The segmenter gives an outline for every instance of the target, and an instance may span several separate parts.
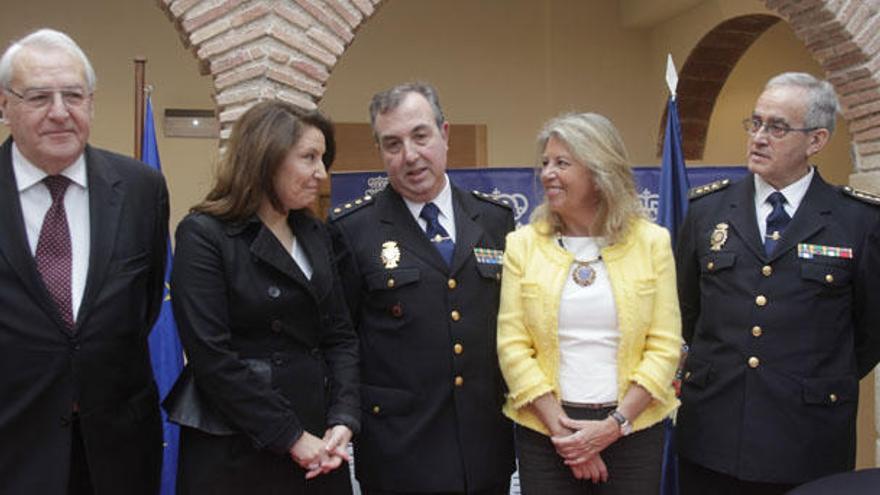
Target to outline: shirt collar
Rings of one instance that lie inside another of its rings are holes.
[[[452,193],[449,179],[447,174],[444,174],[445,186],[437,196],[431,200],[438,208],[441,215],[449,219],[453,219]],[[404,197],[404,201],[414,218],[418,219],[422,209],[427,202],[414,202]]]
[[[815,173],[815,167],[810,166],[808,174],[778,191],[785,196],[787,203],[793,211],[797,210],[807,191]],[[757,204],[763,204],[767,199],[776,189],[755,173],[755,196]]]
[[[13,140],[12,147],[12,161],[13,169],[19,193],[23,192],[43,180],[48,174],[30,162],[21,152]],[[80,156],[70,165],[60,173],[84,189],[87,189],[87,177],[85,163],[84,154],[80,154]]]

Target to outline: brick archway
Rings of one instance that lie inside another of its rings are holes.
[[[677,99],[682,131],[682,146],[685,160],[698,160],[702,159],[708,132],[708,128],[717,98],[732,71],[742,56],[758,37],[779,21],[779,17],[761,14],[737,17],[724,21],[702,37],[689,54],[680,72],[677,90]],[[666,110],[659,123],[658,156],[662,155],[662,147],[665,132]]]
[[[321,98],[332,69],[353,39],[358,28],[372,16],[383,0],[156,0],[176,25],[183,41],[196,55],[203,73],[212,75],[222,130],[221,137],[227,136],[231,124],[249,106],[260,99],[280,98],[305,107],[314,107]],[[859,182],[859,176],[868,176],[869,188],[880,190],[880,34],[879,2],[841,2],[834,0],[763,0],[767,7],[787,21],[812,55],[822,66],[839,93],[855,147],[856,175],[853,182]],[[715,100],[706,108],[706,102],[685,103],[686,91],[680,91],[682,120],[688,123],[693,114],[696,122],[708,117]],[[703,148],[694,144],[690,152]],[[694,72],[708,69],[697,66]]]

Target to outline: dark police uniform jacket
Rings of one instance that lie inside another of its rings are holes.
[[[756,219],[753,175],[727,187],[716,183],[717,191],[694,199],[679,236],[676,256],[684,338],[691,347],[685,369],[677,430],[681,455],[693,462],[743,480],[783,483],[798,483],[853,468],[855,453],[855,428],[859,378],[868,373],[878,361],[878,334],[880,330],[880,209],[850,189],[833,187],[822,180],[817,170],[800,205],[771,257],[765,254]],[[810,256],[804,250],[822,251],[823,247],[844,248]]]
[[[355,466],[358,480],[369,489],[405,492],[471,492],[506,483],[514,468],[511,423],[502,416],[503,388],[496,352],[496,326],[501,274],[500,254],[504,248],[505,236],[514,226],[510,209],[483,195],[467,193],[451,187],[456,229],[455,249],[451,270],[426,236],[399,195],[391,188],[332,212],[330,222],[338,264],[352,318],[360,338],[363,421],[361,432],[355,439]],[[475,248],[497,250],[497,264],[475,255]]]

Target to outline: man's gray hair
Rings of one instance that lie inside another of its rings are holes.
[[[783,86],[801,88],[807,93],[808,101],[806,102],[807,108],[803,126],[810,128],[824,128],[833,134],[835,127],[836,115],[840,110],[838,99],[833,86],[827,81],[819,79],[810,74],[801,72],[785,72],[770,79],[765,86],[765,90],[770,88]]]
[[[33,32],[11,44],[0,58],[0,87],[9,88],[13,75],[13,61],[23,48],[55,49],[64,51],[80,59],[83,65],[88,93],[95,91],[96,81],[95,72],[88,58],[75,41],[65,33],[56,30],[44,28]]]
[[[436,125],[440,130],[445,120],[436,89],[429,84],[420,82],[409,82],[398,85],[374,95],[371,101],[369,109],[370,114],[371,126],[373,130],[374,138],[378,139],[375,128],[375,123],[377,115],[396,109],[408,94],[415,93],[422,95],[429,103],[433,111]]]

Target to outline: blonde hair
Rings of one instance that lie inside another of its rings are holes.
[[[552,119],[545,124],[537,138],[538,164],[548,141],[552,137],[560,141],[579,163],[590,171],[600,196],[597,210],[592,227],[594,236],[604,236],[610,245],[622,240],[630,223],[635,219],[644,217],[636,190],[635,182],[624,143],[618,131],[606,117],[595,113],[566,113]],[[562,223],[558,215],[550,210],[545,196],[542,202],[531,215],[531,221],[542,234],[549,235],[561,229]]]

